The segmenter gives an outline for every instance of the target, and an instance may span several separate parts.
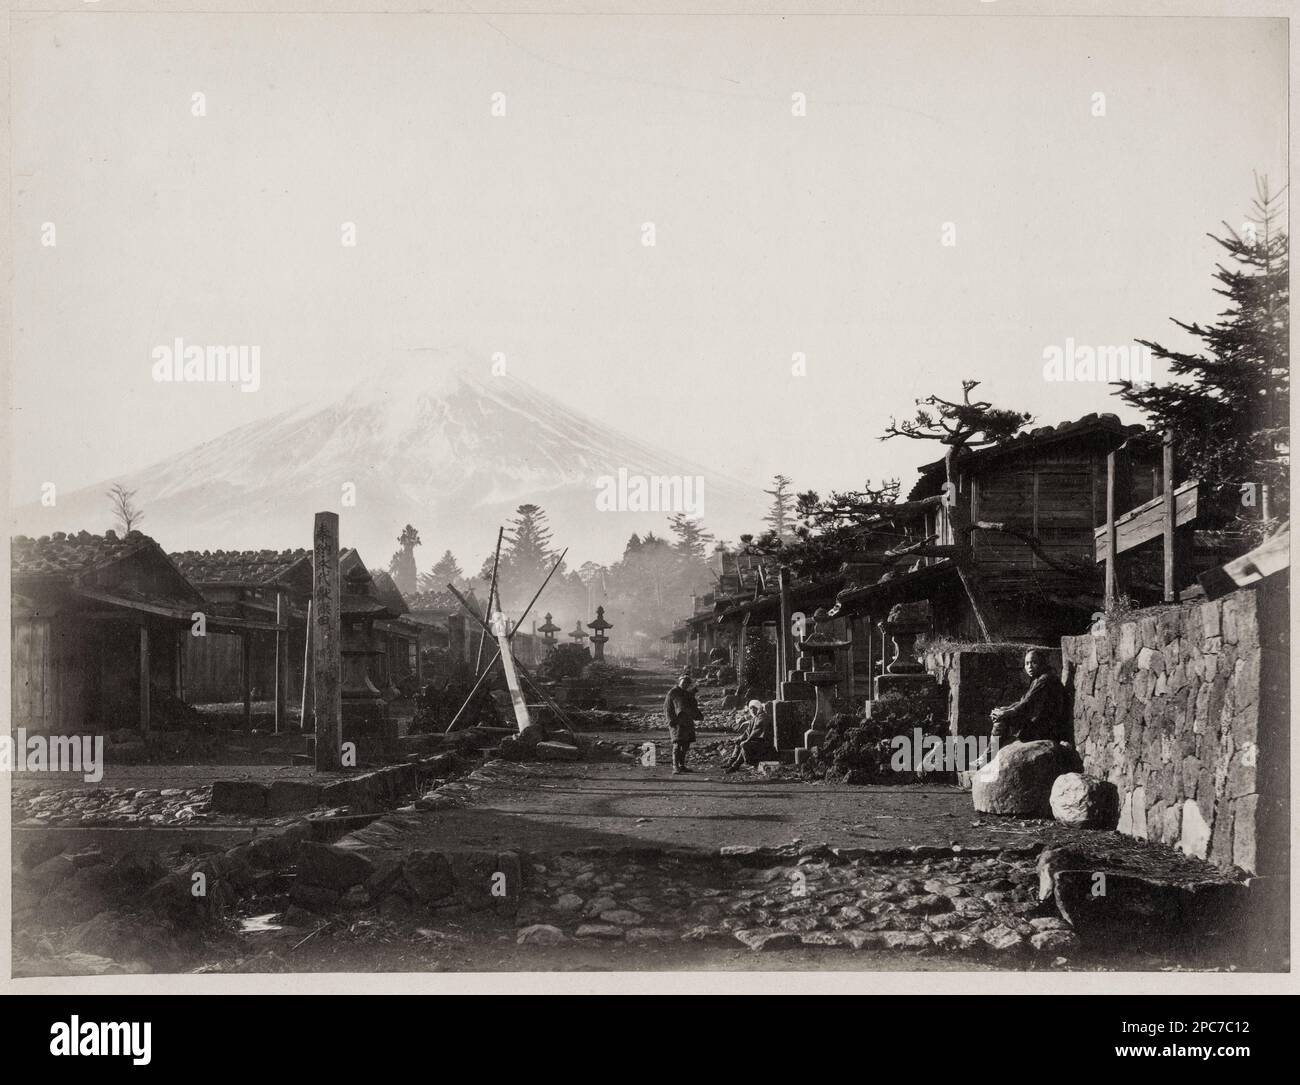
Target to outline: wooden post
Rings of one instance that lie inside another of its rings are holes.
[[[1163,568],[1164,602],[1169,603],[1177,602],[1175,547],[1176,517],[1176,506],[1174,488],[1174,471],[1175,463],[1172,431],[1166,431],[1162,441],[1163,463],[1162,467],[1164,499]]]
[[[251,635],[246,629],[241,635],[241,683],[243,703],[243,715],[246,728],[251,729]]]
[[[315,724],[315,767],[317,771],[340,771],[342,767],[340,574],[339,563],[339,517],[335,512],[316,513],[313,540],[313,601],[312,640]]]
[[[510,645],[508,628],[503,615],[498,610],[492,617],[492,631],[497,641],[501,660],[516,719],[518,731],[522,733],[532,725],[526,700],[520,685],[515,662]]]
[[[150,672],[150,638],[147,624],[142,623],[140,627],[139,650],[140,715],[140,729],[143,737],[150,733],[151,717]]]
[[[735,665],[737,688],[739,689],[743,682],[742,676],[744,672],[745,658],[747,649],[748,631],[751,615],[750,611],[746,610],[740,626],[737,641],[737,649],[735,655]]]
[[[779,680],[783,682],[788,680],[788,674],[793,661],[793,650],[791,624],[791,607],[789,577],[789,571],[784,565],[778,569],[778,578],[780,617],[778,648],[779,668],[781,672]],[[780,697],[780,686],[776,695]]]
[[[1110,452],[1107,457],[1106,500],[1106,520],[1107,554],[1105,566],[1105,580],[1104,599],[1108,607],[1117,597],[1120,587],[1117,570],[1118,544],[1116,525],[1117,514],[1116,499],[1117,477],[1117,460],[1118,452]]]
[[[309,598],[307,608],[304,653],[304,658],[300,693],[301,701],[300,708],[299,731],[306,732],[309,720],[314,718],[308,714],[313,703],[311,696],[312,650],[312,602]]]
[[[276,621],[278,628],[275,635],[275,689],[274,730],[277,734],[287,729],[287,721],[285,717],[288,673],[287,609],[283,591],[277,591],[276,600]]]

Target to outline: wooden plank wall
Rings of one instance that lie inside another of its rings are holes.
[[[983,473],[972,484],[975,519],[1002,522],[1037,535],[1045,551],[1056,557],[1092,558],[1093,529],[1104,506],[1104,478],[1102,506],[1097,506],[1096,458],[1085,451],[1040,453],[1033,460],[1017,459]],[[972,540],[980,566],[990,573],[1041,570],[1049,567],[1022,542],[1010,536],[992,532],[975,532]]]
[[[11,681],[11,727],[65,733],[83,730],[93,722],[86,717],[87,660],[90,656],[83,629],[69,619],[53,617],[16,620],[11,627],[12,658]]]

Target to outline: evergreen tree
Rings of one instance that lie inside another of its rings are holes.
[[[388,570],[399,590],[408,597],[416,592],[418,579],[414,548],[421,545],[418,531],[411,525],[407,523],[398,539],[399,548],[392,556]]]
[[[1170,320],[1201,343],[1198,351],[1179,351],[1148,340],[1137,340],[1168,364],[1175,381],[1157,386],[1120,381],[1118,396],[1147,415],[1153,429],[1172,432],[1180,475],[1236,490],[1244,483],[1266,484],[1269,509],[1241,509],[1241,514],[1267,532],[1269,524],[1259,524],[1259,514],[1277,517],[1288,509],[1289,398],[1289,246],[1279,194],[1270,190],[1267,178],[1257,178],[1253,214],[1240,233],[1225,223],[1226,237],[1208,234],[1230,256],[1230,266],[1217,264],[1213,278],[1221,285],[1214,291],[1229,300],[1213,325]]]
[[[789,489],[791,479],[781,474],[776,474],[773,479],[773,489],[762,491],[773,498],[769,513],[764,516],[763,521],[778,539],[786,539],[793,534],[793,515],[796,499]]]
[[[713,541],[713,536],[707,532],[699,521],[679,513],[670,517],[669,524],[670,530],[677,538],[672,548],[685,560],[704,562],[707,543]]]
[[[523,504],[517,507],[515,518],[509,521],[502,550],[500,571],[498,575],[498,592],[507,613],[516,614],[525,606],[551,570],[557,556],[551,548],[551,534],[545,511],[536,504]],[[551,599],[552,585],[548,587],[538,605],[543,605]],[[562,566],[556,573],[556,578],[562,578],[565,571]],[[489,580],[491,575],[490,558],[486,568]]]
[[[452,552],[448,549],[432,567],[429,572],[420,574],[419,585],[421,591],[445,591],[448,583],[462,589],[466,583],[464,573]]]

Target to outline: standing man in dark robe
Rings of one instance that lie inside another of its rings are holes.
[[[683,675],[665,697],[664,714],[672,737],[673,774],[689,773],[694,771],[687,767],[687,756],[691,743],[695,741],[695,722],[703,719],[694,691],[695,683],[689,675]]]

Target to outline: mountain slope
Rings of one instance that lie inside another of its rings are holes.
[[[613,560],[631,531],[666,531],[667,513],[598,512],[596,508],[597,479],[625,470],[631,475],[704,476],[704,524],[726,538],[755,528],[766,502],[762,492],[616,432],[511,376],[492,376],[486,363],[466,362],[441,353],[421,352],[421,357],[391,365],[327,406],[301,408],[239,427],[150,467],[60,496],[57,509],[28,506],[16,511],[19,529],[37,535],[57,530],[102,529],[111,523],[104,491],[113,480],[137,490],[136,503],[146,512],[142,528],[169,549],[277,548],[308,545],[313,513],[327,509],[340,512],[344,544],[358,546],[371,564],[385,564],[401,527],[410,521],[422,532],[425,552],[450,547],[472,572],[495,541],[495,529],[521,502],[535,502],[547,510],[557,546],[570,545],[578,559]],[[422,568],[437,556],[416,552]],[[347,486],[354,488],[355,506],[345,504]]]

